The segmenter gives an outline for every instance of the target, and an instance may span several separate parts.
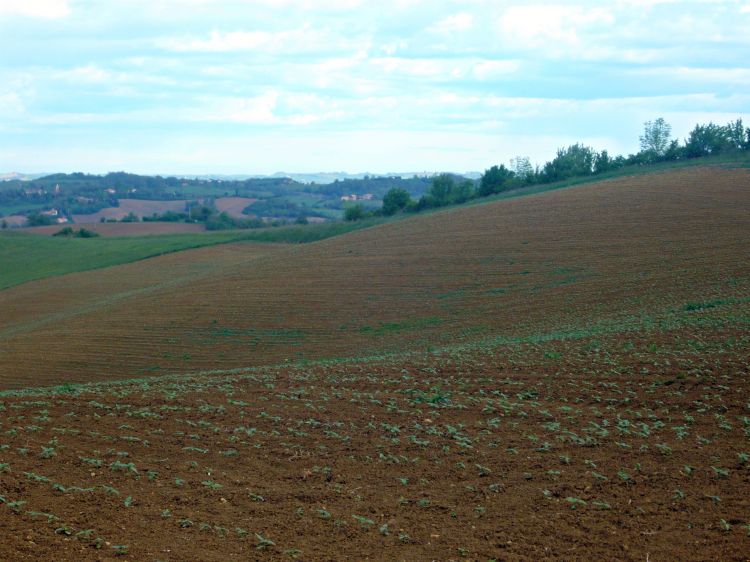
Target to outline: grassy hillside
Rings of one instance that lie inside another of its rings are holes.
[[[103,295],[116,290],[122,277],[103,269],[0,291],[0,315],[8,319],[0,336],[0,370],[6,386],[25,386],[24,381],[82,380],[239,367],[309,359],[378,354],[492,340],[531,342],[566,334],[594,334],[639,329],[645,322],[674,321],[697,316],[688,306],[713,301],[712,312],[747,309],[750,258],[745,242],[750,236],[745,210],[750,202],[750,171],[693,168],[661,174],[637,176],[415,217],[307,245],[299,245],[219,267],[176,288],[160,286],[80,311],[81,302],[94,284]],[[129,265],[128,275],[141,279],[160,263],[144,261]],[[33,314],[17,302],[38,302]]]
[[[373,225],[375,221],[356,223],[330,223],[318,225],[295,226],[257,230],[228,231],[136,237],[79,239],[57,238],[18,232],[0,232],[0,263],[4,264],[0,271],[0,290],[30,281],[76,272],[113,266],[178,251],[241,241],[275,243],[308,243]]]

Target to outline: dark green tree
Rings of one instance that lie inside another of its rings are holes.
[[[139,222],[139,217],[134,213],[131,211],[126,216],[121,219],[121,222],[128,223],[135,222]]]
[[[450,203],[452,194],[455,187],[455,182],[453,176],[446,174],[441,174],[432,178],[432,185],[430,191],[429,189],[428,198],[433,206],[441,206]]]
[[[458,183],[455,183],[450,196],[450,202],[456,204],[464,203],[474,196],[474,183],[470,180],[465,180]]]
[[[478,195],[482,197],[501,192],[508,188],[508,184],[514,176],[513,172],[509,170],[503,165],[498,166],[496,165],[485,171],[481,177],[478,191]]]
[[[389,216],[405,209],[411,202],[410,194],[404,188],[392,188],[384,195],[382,210],[383,215]]]
[[[600,174],[611,170],[615,168],[615,164],[614,159],[610,157],[606,149],[598,153],[595,158],[594,169],[594,174]]]
[[[593,173],[596,153],[592,148],[577,143],[566,148],[561,148],[557,150],[556,157],[551,161],[545,164],[541,173],[543,181],[552,182],[563,180],[571,177],[591,175]]]
[[[37,213],[33,213],[35,214],[30,214],[27,218],[29,226],[45,226],[55,224],[56,221],[50,216]]]
[[[75,235],[75,232],[73,228],[69,226],[63,228],[57,232],[52,235],[58,237],[71,237]]]
[[[685,143],[685,151],[688,158],[694,158],[716,154],[720,153],[729,149],[732,144],[728,135],[729,131],[724,127],[715,124],[710,122],[708,125],[696,125],[694,129],[690,132],[689,136]]]
[[[349,206],[345,209],[344,214],[344,219],[347,221],[355,221],[363,219],[366,215],[364,207],[359,204]]]

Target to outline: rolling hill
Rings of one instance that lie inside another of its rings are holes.
[[[377,355],[494,340],[511,342],[571,334],[637,329],[646,320],[679,317],[691,303],[710,302],[748,308],[750,171],[744,169],[692,168],[649,175],[627,177],[514,199],[455,209],[387,224],[310,244],[259,251],[254,245],[223,246],[42,280],[0,291],[0,383],[4,388],[245,367],[314,359]],[[195,254],[207,260],[199,275],[184,269]]]

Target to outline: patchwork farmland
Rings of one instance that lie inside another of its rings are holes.
[[[623,178],[413,217],[303,245],[234,242],[27,282],[0,291],[0,467],[1,559],[224,560],[228,559],[513,560],[745,560],[750,549],[750,215],[750,170],[743,168],[704,167]]]

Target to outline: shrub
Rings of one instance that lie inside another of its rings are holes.
[[[366,214],[364,207],[358,204],[346,208],[344,213],[344,217],[346,221],[356,221],[365,218]]]

